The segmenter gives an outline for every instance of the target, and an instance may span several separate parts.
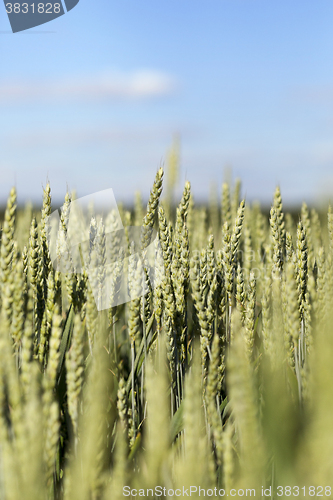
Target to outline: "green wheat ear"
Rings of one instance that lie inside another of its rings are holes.
[[[305,484],[309,485],[310,480],[315,484],[326,483],[332,477],[331,473],[332,455],[332,422],[329,416],[332,410],[332,365],[330,361],[333,346],[332,323],[332,313],[329,309],[326,320],[322,320],[317,323],[315,329],[313,352],[309,362],[312,375],[310,379],[310,403],[307,409],[309,418],[307,427],[304,434],[304,438],[300,444],[299,448],[297,469]],[[319,459],[321,464],[319,468],[314,464],[318,463]],[[309,459],[308,461],[304,460],[306,455]]]
[[[160,168],[157,173],[155,179],[153,187],[150,194],[149,200],[147,206],[146,214],[143,220],[143,227],[141,239],[141,248],[145,250],[150,243],[152,233],[152,229],[154,224],[155,216],[159,201],[162,189],[163,176],[164,172],[162,168]]]
[[[227,361],[227,382],[230,394],[230,401],[235,421],[235,426],[239,439],[240,466],[241,466],[240,474],[237,483],[245,486],[254,488],[261,484],[263,471],[263,467],[265,462],[264,445],[259,422],[259,409],[257,405],[257,399],[254,373],[247,354],[244,339],[244,331],[241,325],[241,320],[238,313],[236,311],[232,318],[233,340]]]
[[[157,351],[154,359],[149,358],[146,369],[146,387],[147,409],[147,432],[144,446],[145,450],[145,455],[144,460],[146,464],[148,474],[146,480],[147,485],[153,486],[162,482],[165,476],[168,465],[168,457],[171,445],[168,432],[161,432],[161,428],[167,430],[170,425],[169,419],[170,411],[168,400],[168,395],[169,383],[166,368],[166,354],[165,345],[166,339],[161,336]]]
[[[196,345],[194,349],[194,355],[190,372],[186,379],[185,388],[184,413],[185,447],[185,456],[182,460],[178,462],[176,473],[176,481],[177,487],[183,487],[188,488],[194,484],[200,484],[202,488],[215,483],[215,478],[212,482],[211,456],[204,430],[205,424],[203,412],[202,397],[201,369],[200,352],[199,346]]]
[[[212,344],[212,358],[209,365],[206,392],[206,403],[209,423],[211,427],[213,436],[213,445],[216,450],[217,463],[221,467],[223,459],[223,437],[222,422],[220,413],[219,396],[219,375],[221,360],[221,340],[216,332]]]
[[[46,184],[41,210],[16,208],[16,191],[12,188],[3,217],[0,247],[0,498],[11,500],[111,500],[125,497],[123,487],[152,490],[157,486],[184,491],[194,485],[206,489],[255,488],[260,497],[261,486],[300,485],[306,499],[320,492],[320,484],[329,498],[333,467],[332,388],[333,212],[331,206],[326,213],[302,204],[298,225],[290,212],[284,214],[280,189],[276,188],[270,211],[241,201],[239,180],[233,189],[223,183],[220,214],[215,190],[207,204],[194,203],[190,182],[186,182],[178,206],[173,207],[171,197],[160,206],[164,170],[158,169],[145,212],[138,194],[133,208],[118,204],[124,226],[134,222],[143,227],[138,248],[131,242],[129,229],[125,229],[125,247],[118,257],[121,240],[115,210],[89,222],[89,261],[99,294],[99,307],[104,289],[108,287],[109,301],[107,310],[98,310],[86,269],[76,276],[66,240],[70,203],[76,197],[66,192],[56,250],[58,258],[68,251],[66,274],[54,270],[49,256],[46,219],[51,212],[51,188]],[[154,243],[157,264],[151,267],[145,253],[158,219],[158,238]],[[132,301],[114,306],[120,296],[119,283],[127,287]],[[105,265],[115,261],[112,278],[108,284]],[[113,232],[112,246],[107,245],[106,234]],[[149,292],[142,298],[142,282]]]
[[[6,270],[10,262],[12,255],[14,242],[14,238],[16,215],[16,189],[13,187],[10,192],[6,207],[2,229],[1,242],[1,250],[0,254],[1,258],[1,269],[3,281],[6,276],[8,276],[8,271],[6,275]]]

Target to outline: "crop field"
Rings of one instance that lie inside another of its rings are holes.
[[[79,246],[80,264],[79,268],[66,245],[74,193],[65,194],[55,246],[51,250],[49,220],[53,211],[50,186],[44,188],[42,209],[16,207],[16,189],[11,189],[1,224],[0,273],[0,500],[113,500],[138,497],[160,498],[185,497],[309,498],[318,496],[331,498],[333,479],[333,212],[330,206],[324,211],[302,205],[296,215],[285,212],[279,187],[275,189],[269,214],[265,214],[258,203],[244,203],[240,182],[222,184],[221,201],[212,197],[207,206],[197,205],[191,194],[190,182],[186,182],[180,201],[163,194],[164,172],[161,167],[152,181],[147,207],[138,194],[131,210],[119,205],[124,237],[122,241],[112,213],[98,219],[90,217],[88,239]],[[148,272],[147,248],[154,249],[153,273]],[[102,296],[108,278],[108,307],[100,307]],[[136,243],[127,227],[141,227]],[[120,289],[126,285],[129,300],[120,300]],[[106,275],[106,268],[112,266],[111,278]]]

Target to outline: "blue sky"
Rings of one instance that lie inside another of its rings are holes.
[[[131,200],[138,189],[147,198],[157,168],[163,163],[175,133],[181,137],[181,167],[179,191],[186,179],[190,180],[196,200],[206,199],[213,181],[220,188],[226,167],[232,167],[233,178],[241,176],[244,194],[248,200],[260,199],[264,204],[271,200],[276,185],[280,184],[284,203],[314,202],[333,190],[333,1],[283,0],[191,0],[115,0],[80,0],[79,4],[67,14],[49,23],[22,33],[11,34],[4,6],[0,5],[0,204],[4,203],[12,185],[16,185],[20,202],[30,199],[38,203],[42,197],[42,188],[49,179],[55,202],[61,203],[67,188],[76,189],[79,196],[112,187],[117,200]]]

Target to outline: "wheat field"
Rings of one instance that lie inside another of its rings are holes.
[[[1,225],[0,274],[0,498],[4,500],[113,500],[138,496],[154,498],[221,496],[264,498],[330,496],[333,483],[333,215],[331,207],[318,211],[303,204],[296,215],[285,212],[279,187],[274,191],[269,215],[263,212],[258,203],[249,204],[242,200],[240,182],[222,185],[221,201],[212,196],[207,206],[196,205],[187,181],[181,199],[176,202],[172,195],[174,160],[167,167],[168,181],[163,198],[164,169],[158,169],[146,208],[139,193],[130,209],[118,206],[124,226],[141,226],[141,251],[150,243],[154,227],[158,234],[159,251],[155,273],[161,278],[152,284],[145,265],[138,265],[131,244],[127,244],[129,285],[134,291],[143,277],[147,291],[129,301],[99,311],[86,268],[80,273],[58,271],[50,256],[47,221],[52,211],[51,188],[46,184],[41,211],[30,206],[17,210],[15,188],[11,190]],[[106,243],[106,223],[90,221],[89,259],[99,259],[97,282],[102,283],[106,252],[114,251]],[[66,193],[61,215],[62,236],[66,237],[69,208],[76,193]],[[116,264],[112,292],[115,298],[122,267]]]

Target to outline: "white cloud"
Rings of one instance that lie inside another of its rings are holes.
[[[301,104],[325,105],[333,103],[333,83],[327,83],[325,84],[301,85],[290,87],[285,94],[289,103],[290,102]]]
[[[140,128],[132,127],[111,127],[100,128],[78,127],[75,129],[68,128],[64,129],[54,128],[38,128],[29,130],[13,132],[4,135],[0,139],[0,148],[17,148],[18,143],[21,148],[26,148],[55,147],[59,150],[61,144],[61,148],[66,147],[109,145],[126,145],[130,144],[135,145],[151,143],[151,141],[169,141],[174,134],[175,126],[164,124],[166,125],[144,126]]]
[[[150,70],[140,70],[131,73],[111,72],[101,73],[95,76],[75,77],[56,80],[16,81],[8,82],[0,81],[0,104],[16,102],[41,100],[46,101],[70,99],[137,99],[163,96],[168,95],[175,91],[177,85],[175,79],[169,75],[158,71]]]

